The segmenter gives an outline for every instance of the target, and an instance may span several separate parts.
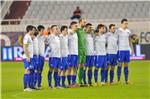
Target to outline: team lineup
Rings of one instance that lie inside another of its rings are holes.
[[[27,26],[25,35],[23,39],[23,46],[24,52],[23,56],[24,70],[24,78],[23,76],[24,84],[24,91],[31,91],[35,89],[42,89],[41,83],[42,81],[42,74],[45,58],[44,59],[45,50],[45,46],[49,47],[49,57],[48,62],[49,68],[47,77],[48,81],[48,85],[49,89],[56,88],[58,89],[63,88],[74,88],[79,87],[98,86],[111,85],[115,84],[114,79],[114,70],[117,66],[117,83],[120,83],[122,67],[124,70],[125,84],[131,84],[128,78],[129,74],[128,64],[130,61],[130,55],[134,53],[132,46],[130,42],[130,37],[132,34],[128,27],[128,19],[121,19],[121,26],[117,30],[115,24],[109,24],[109,32],[104,24],[98,24],[95,30],[90,22],[89,24],[85,19],[80,19],[78,23],[74,21],[71,22],[69,27],[64,25],[60,28],[56,25],[51,25],[51,31],[48,36],[43,34],[45,27],[40,24],[37,28],[31,25]],[[94,77],[94,82],[92,82],[92,77]],[[101,80],[99,82],[98,79],[100,76]],[[54,84],[51,82],[54,78]],[[108,73],[110,78],[108,81]],[[65,82],[67,79],[67,85]],[[78,76],[78,80],[76,79]]]

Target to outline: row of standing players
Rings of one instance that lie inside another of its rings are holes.
[[[41,89],[42,71],[43,71],[44,61],[45,45],[49,46],[49,61],[48,80],[48,84],[49,88],[52,88],[52,78],[54,78],[54,88],[78,87],[87,86],[96,86],[110,84],[110,85],[114,84],[114,70],[116,65],[118,65],[117,72],[118,82],[120,82],[121,70],[122,65],[124,65],[125,84],[129,84],[128,77],[129,70],[128,69],[128,64],[130,61],[130,48],[133,54],[132,46],[130,44],[130,37],[131,33],[128,27],[128,19],[121,19],[121,27],[117,29],[116,28],[115,24],[109,24],[109,32],[106,32],[106,26],[102,24],[98,25],[94,31],[91,23],[86,23],[86,19],[79,19],[79,27],[77,22],[73,21],[70,24],[70,30],[67,26],[63,26],[59,29],[57,25],[51,25],[51,33],[47,36],[43,35],[44,26],[40,25],[36,28],[30,25],[26,27],[27,32],[23,40],[23,44],[24,52],[23,59],[25,71],[24,76],[24,91],[32,91],[32,89]],[[99,84],[98,80],[98,72],[101,68],[100,76],[101,74],[101,80]],[[108,72],[110,69],[110,83],[108,83]],[[94,83],[92,83],[92,79],[93,75],[92,71],[94,71]],[[65,85],[66,76],[68,81],[68,86]],[[86,76],[88,76],[88,83],[86,80]],[[78,83],[75,81],[78,76]]]

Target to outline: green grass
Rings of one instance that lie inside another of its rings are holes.
[[[122,71],[122,82],[123,84],[111,86],[95,87],[78,88],[70,89],[48,89],[47,78],[48,65],[49,64],[45,63],[44,69],[42,82],[43,90],[41,90],[30,92],[23,92],[23,71],[24,73],[23,63],[21,62],[2,62],[2,69],[1,67],[2,73],[2,90],[1,88],[2,95],[2,99],[13,99],[11,98],[20,99],[48,99],[53,98],[51,99],[61,98],[65,99],[68,98],[68,99],[72,98],[77,99],[77,98],[102,99],[149,99],[150,97],[150,90],[149,92],[150,86],[150,81],[149,83],[150,75],[150,62],[148,61],[133,61],[130,63],[129,72],[129,76],[131,82],[132,80],[133,84],[134,85],[125,85],[124,82],[124,76]],[[116,73],[115,75],[115,81],[116,79]]]

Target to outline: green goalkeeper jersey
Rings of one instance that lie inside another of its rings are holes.
[[[78,28],[77,32],[78,38],[78,62],[81,63],[85,63],[86,59],[86,54],[85,41],[85,32],[83,28]]]
[[[85,49],[85,32],[83,28],[78,28],[77,32],[78,38],[78,48],[81,49]]]

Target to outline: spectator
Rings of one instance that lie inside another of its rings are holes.
[[[72,21],[74,19],[80,19],[81,17],[81,11],[79,7],[80,6],[77,6],[75,11],[73,12],[73,16],[71,17]]]

